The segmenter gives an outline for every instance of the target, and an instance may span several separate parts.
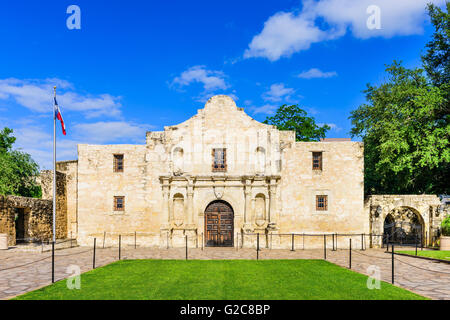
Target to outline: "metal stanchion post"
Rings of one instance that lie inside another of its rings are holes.
[[[292,233],[291,237],[291,241],[292,245],[291,251],[295,251],[294,246],[294,240],[295,242],[294,238],[294,234]]]
[[[324,260],[326,260],[326,235],[324,235]]]
[[[96,255],[96,238],[94,238],[93,254],[93,269],[95,269]]]
[[[186,260],[188,260],[188,237],[186,234],[185,239],[185,240],[186,246],[185,244],[186,256]]]
[[[391,244],[392,250],[392,270],[391,268],[392,272],[392,284],[394,284],[394,243]]]
[[[350,237],[349,242],[349,269],[353,268],[352,267],[352,240]]]
[[[257,233],[257,260],[259,260],[259,233]]]
[[[121,235],[119,235],[119,260],[121,260]]]

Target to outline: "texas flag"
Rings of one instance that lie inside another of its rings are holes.
[[[54,115],[56,120],[57,119],[61,121],[62,131],[64,135],[66,135],[66,131],[64,121],[56,99],[56,97],[55,96],[54,101],[55,106],[54,109],[55,115]]]

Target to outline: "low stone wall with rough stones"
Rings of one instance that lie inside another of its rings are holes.
[[[8,244],[11,246],[16,244],[16,208],[23,209],[24,218],[23,226],[24,238],[28,239],[49,240],[52,238],[52,201],[25,197],[11,196],[0,196],[0,233],[4,233],[8,234]],[[57,206],[56,219],[56,237],[59,239],[67,238],[67,218],[66,213],[63,209],[63,205]]]

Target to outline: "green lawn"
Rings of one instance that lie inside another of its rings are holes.
[[[418,249],[417,254],[419,256],[432,258],[444,260],[450,260],[450,251],[446,251],[432,250],[420,251],[422,250]],[[411,255],[415,255],[415,250],[413,251],[397,251],[395,252]]]
[[[367,276],[340,267],[326,261],[316,260],[209,260],[205,261],[195,260],[188,261],[174,260],[129,260],[117,262],[81,275],[81,290],[68,290],[64,280],[49,286],[21,296],[15,299],[105,299],[196,300],[200,299],[227,300],[268,299],[266,300],[339,299],[426,299],[418,295],[382,281],[380,290],[366,288]]]

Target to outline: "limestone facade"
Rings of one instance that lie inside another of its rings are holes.
[[[69,193],[67,208],[69,225],[67,229],[77,234],[77,239],[80,244],[90,245],[94,237],[101,238],[106,233],[115,240],[118,235],[131,236],[136,232],[150,246],[183,246],[187,235],[190,246],[197,245],[206,237],[205,210],[210,203],[221,200],[232,208],[233,216],[232,227],[233,245],[237,245],[239,235],[261,233],[261,245],[265,245],[269,235],[286,234],[294,232],[314,234],[333,233],[369,233],[369,220],[364,210],[363,173],[363,145],[358,142],[345,141],[295,142],[295,132],[279,131],[276,127],[258,122],[250,117],[228,96],[214,96],[194,116],[181,124],[165,127],[163,132],[147,132],[146,145],[78,145],[78,161],[58,163],[58,169],[69,177],[66,182]],[[225,150],[226,169],[222,171],[213,170],[214,150]],[[114,155],[123,155],[123,172],[114,172]],[[322,154],[321,170],[313,170],[313,152]],[[317,196],[326,196],[327,210],[316,210]],[[290,237],[279,237],[270,243],[274,246],[283,246],[283,241],[290,242]],[[123,197],[124,210],[115,210],[115,197]],[[250,235],[246,243],[252,244],[256,238]]]

